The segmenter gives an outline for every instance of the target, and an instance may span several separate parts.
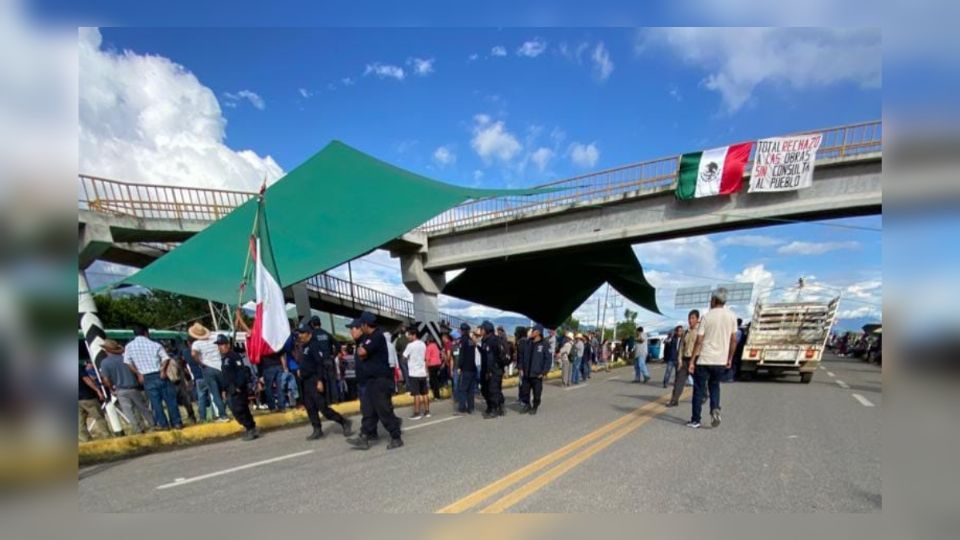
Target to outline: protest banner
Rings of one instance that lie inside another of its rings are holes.
[[[793,136],[764,139],[757,142],[755,158],[749,186],[749,192],[776,192],[796,190],[811,187],[816,154],[822,140],[822,133]]]

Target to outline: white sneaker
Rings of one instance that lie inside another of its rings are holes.
[[[219,418],[215,421],[218,423],[223,423],[230,422],[230,419],[225,417],[221,418]]]
[[[432,415],[428,412],[423,415],[424,418],[430,418],[431,416]]]
[[[413,415],[415,416],[410,417],[410,420],[419,420],[423,418],[423,416],[419,414]]]
[[[686,424],[686,428],[687,427],[695,429],[699,429],[701,426],[700,422],[689,422]]]
[[[711,426],[714,428],[718,427],[721,423],[721,417],[720,410],[718,409],[711,412],[712,421]]]

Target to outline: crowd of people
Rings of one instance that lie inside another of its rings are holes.
[[[575,333],[541,326],[517,327],[513,335],[487,321],[473,328],[465,322],[455,329],[441,322],[439,336],[414,326],[390,332],[378,326],[375,316],[366,311],[348,325],[352,343],[341,343],[313,316],[294,328],[281,352],[263,355],[257,365],[251,364],[241,344],[196,322],[187,330],[187,343],[151,341],[145,326],[133,325],[134,339],[124,345],[109,339],[102,345],[107,354],[97,372],[88,361],[80,367],[79,440],[111,436],[103,415],[103,404],[111,401],[119,411],[123,435],[153,430],[182,429],[184,413],[191,423],[230,422],[227,409],[245,429],[243,437],[248,440],[260,437],[250,408],[281,412],[291,408],[305,408],[311,425],[310,440],[322,438],[321,416],[340,425],[344,437],[353,435],[353,424],[330,406],[338,402],[359,400],[362,418],[359,435],[347,440],[356,447],[367,448],[379,438],[377,425],[381,423],[391,438],[388,448],[401,447],[400,422],[393,410],[392,395],[408,392],[413,398],[412,421],[431,417],[431,398],[437,401],[448,388],[454,400],[455,414],[474,414],[478,394],[482,402],[484,418],[492,419],[504,416],[503,377],[518,374],[520,412],[536,415],[542,403],[543,380],[549,372],[558,368],[563,387],[583,384],[596,369],[607,370],[615,359],[633,359],[636,383],[650,382],[648,338],[642,327],[624,341],[601,340],[595,332]],[[677,406],[685,385],[694,384],[693,412],[690,427],[700,427],[700,408],[709,394],[711,418],[717,426],[720,420],[719,382],[733,376],[735,357],[742,352],[744,337],[740,322],[724,305],[723,290],[718,290],[711,302],[712,309],[701,319],[698,311],[690,311],[687,328],[677,325],[664,341],[664,388],[674,385],[669,406]],[[240,330],[250,331],[238,311],[236,323]]]

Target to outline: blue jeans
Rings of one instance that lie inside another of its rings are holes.
[[[724,365],[716,365],[702,366],[698,365],[695,370],[694,377],[694,392],[692,400],[692,422],[701,422],[702,402],[704,394],[709,388],[710,411],[720,410],[720,380],[726,369]]]
[[[159,373],[151,373],[143,376],[144,382],[144,387],[150,401],[153,412],[155,425],[160,428],[167,428],[172,425],[176,427],[182,426],[182,420],[178,409],[176,388],[169,380],[161,378]],[[169,416],[169,421],[163,409],[165,402]]]
[[[586,358],[583,362],[583,376],[584,380],[590,379],[591,374],[591,360]]]
[[[268,367],[263,370],[263,376],[264,394],[268,408],[273,411],[283,408],[283,399],[277,397],[280,393],[280,379],[283,371],[281,366],[277,365]],[[273,388],[276,384],[276,389]]]
[[[635,360],[635,380],[640,381],[646,381],[650,379],[650,374],[646,364],[646,357],[638,356]]]
[[[206,411],[209,404],[209,400],[208,389],[202,378],[195,378],[194,383],[194,397],[197,401],[199,414],[198,419],[199,422],[204,422],[207,420],[206,415]]]
[[[668,360],[665,367],[665,372],[663,382],[663,386],[666,387],[670,384],[671,376],[677,373],[677,362],[674,360]]]
[[[582,367],[582,357],[575,357],[573,361],[573,367],[571,379],[571,384],[579,384],[582,375],[581,371]]]
[[[474,410],[475,398],[474,389],[476,385],[475,380],[477,376],[476,372],[470,371],[461,371],[459,377],[458,389],[460,390],[458,397],[458,409],[461,411],[467,411],[471,412]]]
[[[213,416],[217,416],[223,419],[228,419],[226,408],[220,391],[225,388],[225,384],[222,374],[219,370],[205,365],[202,369],[203,377],[202,381],[198,381],[198,394],[210,394],[214,408]],[[200,408],[200,416],[201,420],[206,420],[207,416],[206,411],[206,406],[210,403],[204,399],[202,401],[198,395],[198,400]]]
[[[291,372],[281,372],[278,383],[278,387],[280,395],[280,402],[281,408],[285,408],[294,405],[299,397],[299,393],[296,378]],[[288,401],[288,392],[290,397],[290,401]]]

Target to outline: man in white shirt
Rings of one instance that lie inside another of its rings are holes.
[[[123,355],[124,363],[128,365],[144,388],[150,402],[154,417],[154,424],[159,429],[182,429],[182,422],[179,411],[176,396],[176,389],[167,377],[166,371],[171,360],[162,345],[148,338],[148,332],[145,326],[137,324],[133,326],[133,332],[136,337],[125,346]],[[166,404],[169,420],[163,409],[164,402]]]
[[[635,377],[634,382],[640,382],[645,383],[649,381],[651,377],[646,363],[648,354],[648,347],[647,336],[642,327],[638,327],[636,332],[635,359]]]
[[[410,327],[406,332],[409,341],[404,350],[403,355],[407,362],[409,378],[409,390],[414,400],[414,413],[410,420],[418,420],[425,417],[430,417],[428,387],[427,383],[426,344],[419,339],[416,327]]]
[[[702,318],[697,329],[697,338],[694,348],[693,358],[689,368],[695,379],[694,394],[692,401],[692,419],[686,426],[699,429],[704,394],[709,385],[710,408],[713,428],[719,427],[721,421],[720,410],[720,381],[726,369],[730,368],[736,347],[737,329],[737,322],[735,314],[725,307],[727,290],[719,287],[711,296],[711,308]]]
[[[217,336],[200,323],[196,321],[188,330],[188,335],[194,340],[191,345],[191,355],[201,366],[202,378],[197,380],[198,403],[200,411],[200,421],[205,422],[207,417],[208,394],[212,401],[214,412],[213,416],[218,417],[219,422],[229,422],[222,396],[222,391],[226,389],[226,384],[221,371],[222,359],[218,346],[214,342]]]

